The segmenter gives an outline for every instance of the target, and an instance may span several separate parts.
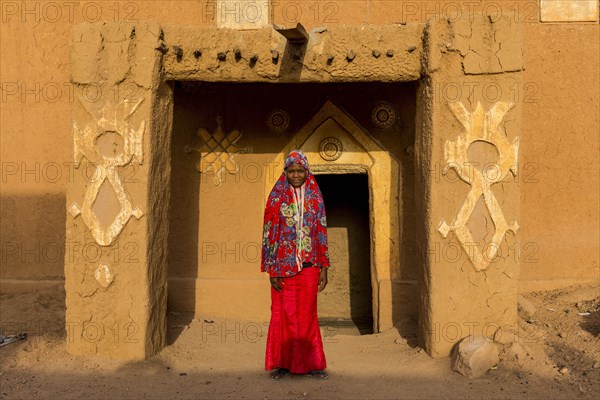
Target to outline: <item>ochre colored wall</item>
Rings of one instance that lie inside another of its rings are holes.
[[[600,63],[599,25],[574,24],[526,24],[524,28],[526,69],[524,82],[536,91],[523,107],[523,126],[521,154],[521,236],[522,247],[521,282],[523,288],[538,289],[568,285],[582,280],[599,281],[599,193],[598,170],[600,84],[598,70]]]
[[[1,279],[54,279],[63,277],[65,229],[65,190],[71,174],[83,172],[72,168],[71,104],[74,100],[70,82],[70,54],[73,26],[78,23],[122,19],[154,20],[163,25],[214,26],[206,3],[190,1],[148,2],[19,2],[3,1],[0,28],[1,61],[0,70],[1,92],[1,225]],[[599,280],[599,209],[598,160],[600,39],[598,23],[539,23],[537,1],[482,1],[463,3],[463,13],[487,11],[512,16],[523,23],[525,68],[523,86],[514,88],[515,101],[523,102],[523,131],[521,135],[519,181],[521,185],[521,213],[518,256],[521,260],[521,290],[548,289],[578,282]],[[278,1],[272,12],[274,23],[292,25],[297,11],[302,23],[308,28],[341,24],[389,24],[401,22],[422,22],[429,18],[456,16],[458,2],[400,1],[365,1]],[[93,258],[96,250],[93,243],[83,248],[72,248],[68,243],[65,251]],[[484,87],[463,87],[459,90],[480,90]],[[132,249],[121,249],[120,258]],[[493,88],[488,88],[490,96],[494,96]]]
[[[73,173],[85,173],[73,167],[73,149],[71,127],[71,105],[75,100],[73,86],[70,82],[70,56],[73,26],[85,22],[114,21],[120,19],[154,20],[166,24],[202,25],[203,9],[188,1],[162,3],[158,2],[32,2],[2,1],[1,6],[0,42],[1,54],[0,76],[1,86],[1,104],[0,123],[1,137],[0,156],[2,165],[1,188],[1,236],[2,264],[0,272],[1,279],[55,279],[64,275],[64,256],[73,257],[81,256],[90,259],[97,257],[99,247],[93,242],[85,246],[65,245],[65,191]],[[115,249],[115,254],[136,256],[133,247],[126,249]],[[110,88],[100,88],[103,94],[109,93]],[[96,93],[89,93],[89,99],[95,98]]]

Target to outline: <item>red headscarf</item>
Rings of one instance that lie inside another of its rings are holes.
[[[263,234],[261,271],[269,273],[273,277],[287,277],[295,275],[302,269],[302,263],[311,263],[319,267],[329,268],[329,263],[325,209],[322,195],[314,176],[310,171],[306,156],[300,150],[294,150],[287,157],[284,164],[284,170],[292,164],[299,164],[307,170],[307,179],[301,188],[295,189],[287,180],[285,170],[271,191],[265,208]]]

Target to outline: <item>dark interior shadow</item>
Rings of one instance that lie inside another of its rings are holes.
[[[195,311],[196,295],[195,287],[198,274],[198,250],[199,234],[198,230],[199,212],[199,196],[201,180],[204,175],[199,174],[196,168],[200,158],[199,154],[193,150],[200,145],[195,133],[198,127],[191,124],[192,119],[188,115],[194,112],[193,103],[183,99],[176,82],[175,87],[175,103],[173,121],[173,132],[186,132],[190,134],[174,134],[172,138],[171,155],[171,186],[168,247],[168,297],[167,306],[169,331],[167,337],[168,343],[172,344],[186,327],[193,320]]]
[[[411,83],[406,97],[399,101],[401,105],[396,120],[390,129],[398,133],[395,137],[396,146],[400,150],[392,154],[398,161],[400,170],[393,173],[392,176],[400,176],[399,180],[392,183],[391,193],[398,193],[400,206],[401,206],[398,224],[401,233],[399,279],[403,284],[398,284],[392,281],[392,323],[410,347],[418,347],[418,326],[419,304],[422,300],[419,284],[419,275],[422,271],[422,246],[417,235],[417,226],[419,219],[416,202],[417,194],[415,190],[416,180],[415,156],[416,106],[416,96],[417,84]]]
[[[373,333],[372,293],[370,263],[369,196],[368,176],[364,174],[328,174],[315,176],[323,195],[326,208],[328,227],[343,227],[347,229],[350,304],[351,321],[361,335]],[[330,243],[331,250],[335,253],[335,243]],[[335,322],[343,324],[344,320]]]

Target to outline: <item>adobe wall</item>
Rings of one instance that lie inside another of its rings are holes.
[[[2,192],[1,197],[2,279],[61,279],[64,275],[65,257],[96,259],[97,246],[63,248],[66,238],[66,186],[75,174],[82,174],[72,165],[73,145],[71,127],[71,112],[75,99],[71,73],[72,32],[77,23],[121,19],[153,20],[161,26],[215,26],[211,14],[203,2],[173,1],[166,7],[158,2],[79,2],[76,6],[58,2],[30,2],[26,10],[21,2],[3,2],[0,30],[2,57],[0,69],[2,89],[1,126]],[[522,84],[502,89],[522,105],[522,121],[519,175],[521,199],[519,256],[521,263],[520,290],[549,289],[579,282],[597,280],[599,272],[598,255],[599,232],[598,225],[599,195],[598,175],[598,105],[599,23],[540,23],[538,17],[538,2],[511,2],[483,1],[463,5],[463,13],[487,11],[511,16],[523,23],[524,68]],[[279,1],[273,13],[275,23],[291,25],[296,10],[306,28],[347,24],[389,24],[399,22],[420,22],[458,12],[451,2],[424,2],[371,1],[319,2],[316,11],[313,3]],[[457,89],[494,97],[494,88],[466,80]],[[120,257],[145,257],[137,247],[111,250]],[[448,99],[454,98],[456,86],[440,88]],[[124,86],[122,92],[133,88]],[[112,89],[102,88],[105,94]]]

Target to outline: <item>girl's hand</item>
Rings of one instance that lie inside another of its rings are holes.
[[[327,272],[327,268],[321,268],[319,279],[318,288],[318,292],[321,292],[326,286],[328,282]]]
[[[271,285],[276,291],[281,292],[281,291],[283,288],[283,278],[275,277],[270,277],[270,281]]]

